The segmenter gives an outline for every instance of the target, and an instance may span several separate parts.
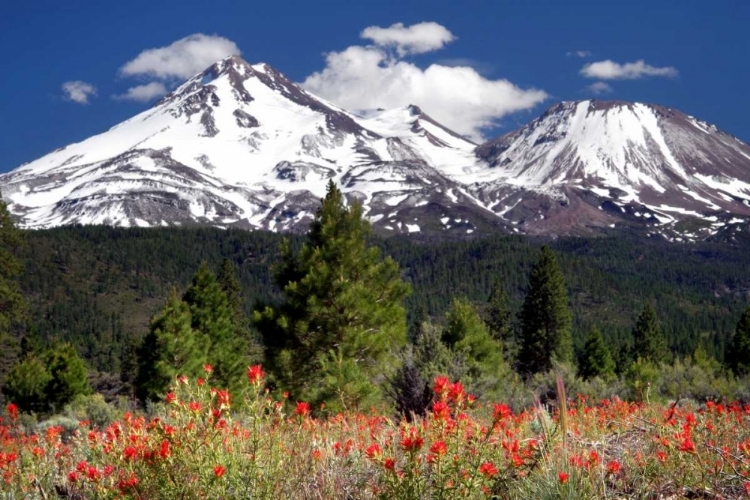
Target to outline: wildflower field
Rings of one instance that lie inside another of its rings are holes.
[[[265,389],[264,373],[259,365],[248,369],[248,391],[241,399],[210,385],[210,366],[205,380],[178,379],[163,406],[156,406],[153,417],[126,413],[122,419],[98,429],[85,422],[72,433],[54,426],[35,434],[24,433],[16,406],[8,404],[0,429],[0,498],[76,499],[307,498],[459,499],[478,498],[739,498],[750,497],[750,406],[739,404],[647,404],[612,400],[590,401],[583,397],[558,398],[561,404],[536,407],[517,413],[502,403],[480,405],[460,384],[439,376],[434,382],[435,397],[427,416],[406,421],[371,412],[338,414],[322,417],[306,403],[273,398]],[[558,394],[564,395],[564,386],[558,382]]]

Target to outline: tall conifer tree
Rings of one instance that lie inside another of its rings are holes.
[[[236,318],[228,297],[207,264],[203,262],[197,271],[182,300],[189,306],[192,330],[207,339],[208,347],[207,361],[214,368],[213,384],[219,387],[227,388],[238,394],[245,387],[244,378],[246,369],[250,362],[247,339],[237,329]]]
[[[238,276],[238,270],[234,263],[228,259],[224,259],[220,272],[217,279],[220,286],[226,295],[232,315],[232,323],[235,331],[234,336],[244,341],[244,347],[238,341],[238,348],[245,347],[248,358],[247,361],[252,364],[260,361],[262,357],[262,349],[258,342],[258,340],[252,333],[250,329],[250,319],[245,312],[243,305],[243,299],[242,290]]]
[[[402,301],[409,291],[409,286],[402,281],[397,264],[390,258],[382,258],[378,249],[367,244],[372,232],[369,223],[363,219],[361,205],[357,203],[347,207],[339,188],[331,181],[322,205],[316,213],[307,236],[307,241],[295,256],[286,244],[282,251],[282,261],[276,273],[276,280],[284,295],[284,302],[278,307],[269,307],[255,313],[254,322],[260,330],[267,350],[268,363],[278,385],[291,393],[292,398],[318,403],[325,402],[329,409],[365,407],[379,400],[379,386],[394,367],[390,354],[405,342],[406,316]]]
[[[632,358],[636,359],[640,358],[653,363],[660,363],[666,361],[669,356],[669,352],[666,339],[663,334],[660,327],[655,309],[650,303],[647,303],[640,314],[633,329],[634,349]]]
[[[527,375],[550,370],[553,366],[553,361],[571,362],[573,357],[572,338],[572,314],[568,304],[568,299],[564,277],[553,252],[546,245],[541,248],[540,258],[532,267],[529,277],[529,288],[520,313],[520,349],[518,362],[520,370]]]
[[[610,353],[598,328],[593,327],[588,336],[580,362],[579,373],[583,378],[588,379],[596,377],[609,377],[614,376],[615,364]]]
[[[180,299],[175,289],[173,290],[163,309],[152,321],[150,331],[144,339],[137,353],[138,368],[134,383],[137,397],[142,401],[157,401],[161,399],[177,376],[184,375],[193,378],[202,375],[202,367],[207,361],[208,337],[192,329],[192,319],[188,305]]]
[[[750,307],[746,308],[737,325],[735,333],[729,351],[726,356],[728,364],[735,374],[744,376],[750,372]]]
[[[0,385],[2,384],[5,374],[20,358],[19,330],[26,318],[26,304],[18,285],[18,279],[22,272],[22,266],[15,253],[24,241],[22,233],[15,227],[5,202],[0,199]]]
[[[508,303],[508,297],[499,280],[495,280],[493,284],[488,302],[487,321],[487,327],[494,338],[499,341],[507,341],[508,339],[511,327],[511,312]]]

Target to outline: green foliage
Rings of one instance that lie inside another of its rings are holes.
[[[18,286],[18,279],[22,272],[23,267],[16,255],[24,240],[21,232],[15,228],[5,202],[0,199],[0,384],[1,386],[8,369],[16,363],[21,354],[18,339],[18,330],[26,318],[27,306]]]
[[[379,250],[368,245],[371,229],[368,222],[363,219],[361,206],[357,203],[345,208],[341,191],[331,182],[327,194],[316,214],[307,237],[307,241],[296,255],[287,243],[282,248],[282,261],[276,272],[277,283],[284,296],[284,302],[277,307],[269,306],[255,313],[254,322],[260,331],[267,349],[267,359],[277,384],[291,393],[293,398],[318,403],[326,402],[329,408],[345,400],[350,407],[356,407],[370,399],[371,391],[362,384],[366,379],[377,388],[384,374],[392,371],[389,354],[405,342],[406,314],[401,303],[410,288],[402,281],[397,264],[390,258],[382,259]],[[339,395],[334,402],[333,391]]]
[[[661,372],[660,366],[651,361],[640,357],[632,363],[624,375],[629,391],[627,398],[632,400],[643,401],[648,401],[652,393],[652,386],[659,380]]]
[[[459,359],[464,368],[464,373],[459,377],[464,383],[469,391],[478,396],[493,397],[504,378],[508,376],[510,371],[503,357],[501,343],[492,337],[481,319],[474,306],[465,301],[454,299],[450,310],[446,315],[446,324],[441,338],[453,355],[454,359]]]
[[[633,332],[634,345],[633,358],[636,359],[640,358],[646,361],[658,364],[667,360],[669,356],[669,352],[666,340],[662,333],[654,307],[648,302],[644,307],[636,322]]]
[[[5,381],[2,390],[8,399],[18,405],[24,412],[48,413],[56,410],[60,410],[77,396],[89,394],[91,390],[87,377],[87,369],[84,362],[70,344],[61,344],[44,352],[39,356],[31,355],[12,367]]]
[[[750,306],[745,310],[737,324],[732,342],[727,354],[727,360],[728,364],[735,374],[742,375],[746,375],[750,373]]]
[[[52,378],[46,388],[47,401],[53,410],[60,410],[77,396],[89,394],[91,390],[87,377],[88,371],[85,363],[71,345],[66,343],[52,348],[42,354],[42,361]]]
[[[189,306],[192,328],[198,337],[202,337],[208,344],[206,360],[214,368],[213,383],[220,387],[227,388],[239,394],[244,386],[245,371],[251,362],[245,324],[230,303],[229,298],[207,265],[204,261],[197,271],[190,285],[183,296],[183,301]]]
[[[32,413],[45,413],[49,408],[46,389],[51,381],[51,375],[42,361],[36,357],[28,357],[10,368],[1,390],[8,400],[18,405],[22,411]]]
[[[614,374],[615,364],[610,353],[598,328],[594,327],[591,330],[583,351],[579,364],[579,374],[586,380],[596,377],[611,378]]]
[[[151,329],[138,350],[137,357],[137,369],[134,383],[136,396],[142,401],[157,401],[162,399],[168,388],[179,374],[197,378],[202,372],[202,365],[207,362],[207,352],[209,345],[208,337],[192,328],[192,318],[189,306],[178,297],[176,290],[173,290],[162,311],[152,322]]]
[[[571,362],[573,357],[572,334],[572,314],[568,304],[568,299],[564,277],[559,267],[555,255],[547,246],[543,246],[539,260],[532,268],[529,277],[529,287],[520,314],[520,349],[518,362],[521,372],[528,373],[546,372],[553,367],[553,361],[564,362]]]
[[[499,280],[494,281],[488,302],[487,321],[487,326],[492,336],[497,340],[503,342],[508,342],[511,331],[512,312],[510,308],[508,295],[502,287]]]
[[[232,321],[235,337],[239,338],[244,340],[245,346],[239,345],[237,347],[246,349],[248,357],[246,360],[249,364],[254,364],[261,361],[263,355],[262,348],[259,344],[258,339],[251,333],[250,326],[250,319],[245,312],[243,305],[244,302],[242,288],[237,275],[237,268],[231,260],[227,258],[223,261],[220,272],[217,279],[220,286],[226,295],[232,314]]]

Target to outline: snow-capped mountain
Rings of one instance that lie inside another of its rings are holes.
[[[750,146],[711,125],[675,110],[656,105],[611,101],[561,102],[551,107],[541,116],[520,129],[477,147],[476,153],[496,174],[482,174],[475,185],[479,200],[497,203],[495,210],[514,220],[524,219],[530,230],[544,233],[556,229],[644,223],[659,233],[676,232],[693,238],[714,233],[720,228],[745,221],[750,214]],[[680,223],[690,219],[694,224]]]
[[[712,126],[673,110],[644,104],[592,101],[560,103],[521,129],[478,146],[436,122],[415,106],[364,113],[350,113],[301,89],[266,63],[253,65],[231,56],[192,78],[148,110],[99,135],[58,150],[1,176],[0,187],[12,213],[29,229],[76,223],[145,226],[195,223],[276,230],[305,230],[329,180],[337,182],[350,200],[359,199],[378,232],[435,232],[464,235],[498,231],[541,234],[562,234],[639,227],[655,233],[693,237],[708,235],[750,217],[750,147]]]

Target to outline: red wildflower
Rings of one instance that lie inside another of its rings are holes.
[[[203,366],[203,370],[207,373],[209,374],[213,373],[213,369],[212,365],[208,364],[204,364]]]
[[[507,405],[501,404],[495,404],[493,412],[493,419],[496,423],[510,416],[512,413],[511,409]]]
[[[189,410],[193,412],[199,412],[202,408],[202,404],[201,406],[200,402],[195,401],[191,401],[188,406]]]
[[[131,474],[130,476],[126,478],[121,480],[117,482],[117,487],[120,491],[124,493],[131,489],[135,488],[138,483],[138,478]]]
[[[197,380],[197,384],[199,387],[203,387],[201,386],[205,385],[205,379],[202,378],[198,378]]]
[[[176,399],[176,395],[172,392],[168,392],[165,397],[165,400],[167,404],[169,404],[173,403]]]
[[[686,437],[681,443],[679,449],[681,451],[690,453],[695,452],[696,449],[693,441],[690,437]]]
[[[68,475],[68,481],[72,483],[76,483],[78,480],[78,475],[76,471],[71,471]]]
[[[592,466],[598,465],[600,461],[600,457],[598,453],[594,450],[591,450],[589,454],[589,465]]]
[[[217,394],[217,398],[220,406],[222,407],[226,406],[227,408],[230,404],[230,394],[228,390],[218,390],[216,394]]]
[[[262,365],[259,364],[248,367],[247,374],[248,379],[251,384],[255,384],[261,382],[265,375],[262,369]]]
[[[462,382],[458,381],[450,385],[448,392],[448,398],[456,402],[462,401],[465,394],[464,389]]]
[[[656,456],[659,462],[664,463],[667,459],[668,456],[667,453],[661,450],[659,450],[656,452]]]
[[[18,418],[19,410],[18,406],[14,403],[10,403],[6,406],[6,410],[11,419],[14,420]]]
[[[310,411],[310,407],[309,403],[305,402],[298,402],[295,409],[295,414],[303,417],[309,415]]]
[[[438,401],[433,404],[433,414],[436,420],[447,420],[450,416],[450,408],[446,402],[442,401]]]
[[[387,470],[393,471],[395,468],[395,459],[393,458],[386,458],[384,462],[384,468]]]
[[[220,478],[224,476],[226,472],[226,468],[222,465],[218,465],[214,467],[214,473],[215,477]]]
[[[613,460],[613,461],[608,462],[607,467],[607,469],[608,473],[617,474],[620,470],[622,465],[618,462]]]
[[[450,384],[448,377],[444,376],[436,376],[434,384],[434,390],[435,394],[441,397],[445,394]]]
[[[88,479],[95,482],[96,481],[101,477],[101,473],[97,468],[93,466],[89,466],[86,472]]]
[[[446,455],[448,450],[445,441],[435,441],[430,448],[431,453],[437,456],[441,456]]]
[[[417,451],[422,447],[424,443],[424,439],[416,433],[412,431],[409,436],[403,438],[401,442],[403,450],[408,452]]]
[[[558,475],[559,482],[562,484],[566,484],[569,479],[569,474],[564,472],[559,472]]]
[[[167,440],[163,440],[160,445],[160,449],[158,453],[161,458],[165,459],[171,456],[171,452],[169,443]]]
[[[138,453],[135,447],[131,446],[129,446],[124,449],[123,454],[125,459],[128,460],[133,460],[137,457]]]
[[[498,474],[498,470],[492,462],[487,461],[482,463],[479,468],[479,472],[486,477],[491,478]]]
[[[377,443],[374,443],[368,447],[365,451],[366,456],[371,459],[375,459],[379,457],[382,453],[382,449],[380,447]]]

